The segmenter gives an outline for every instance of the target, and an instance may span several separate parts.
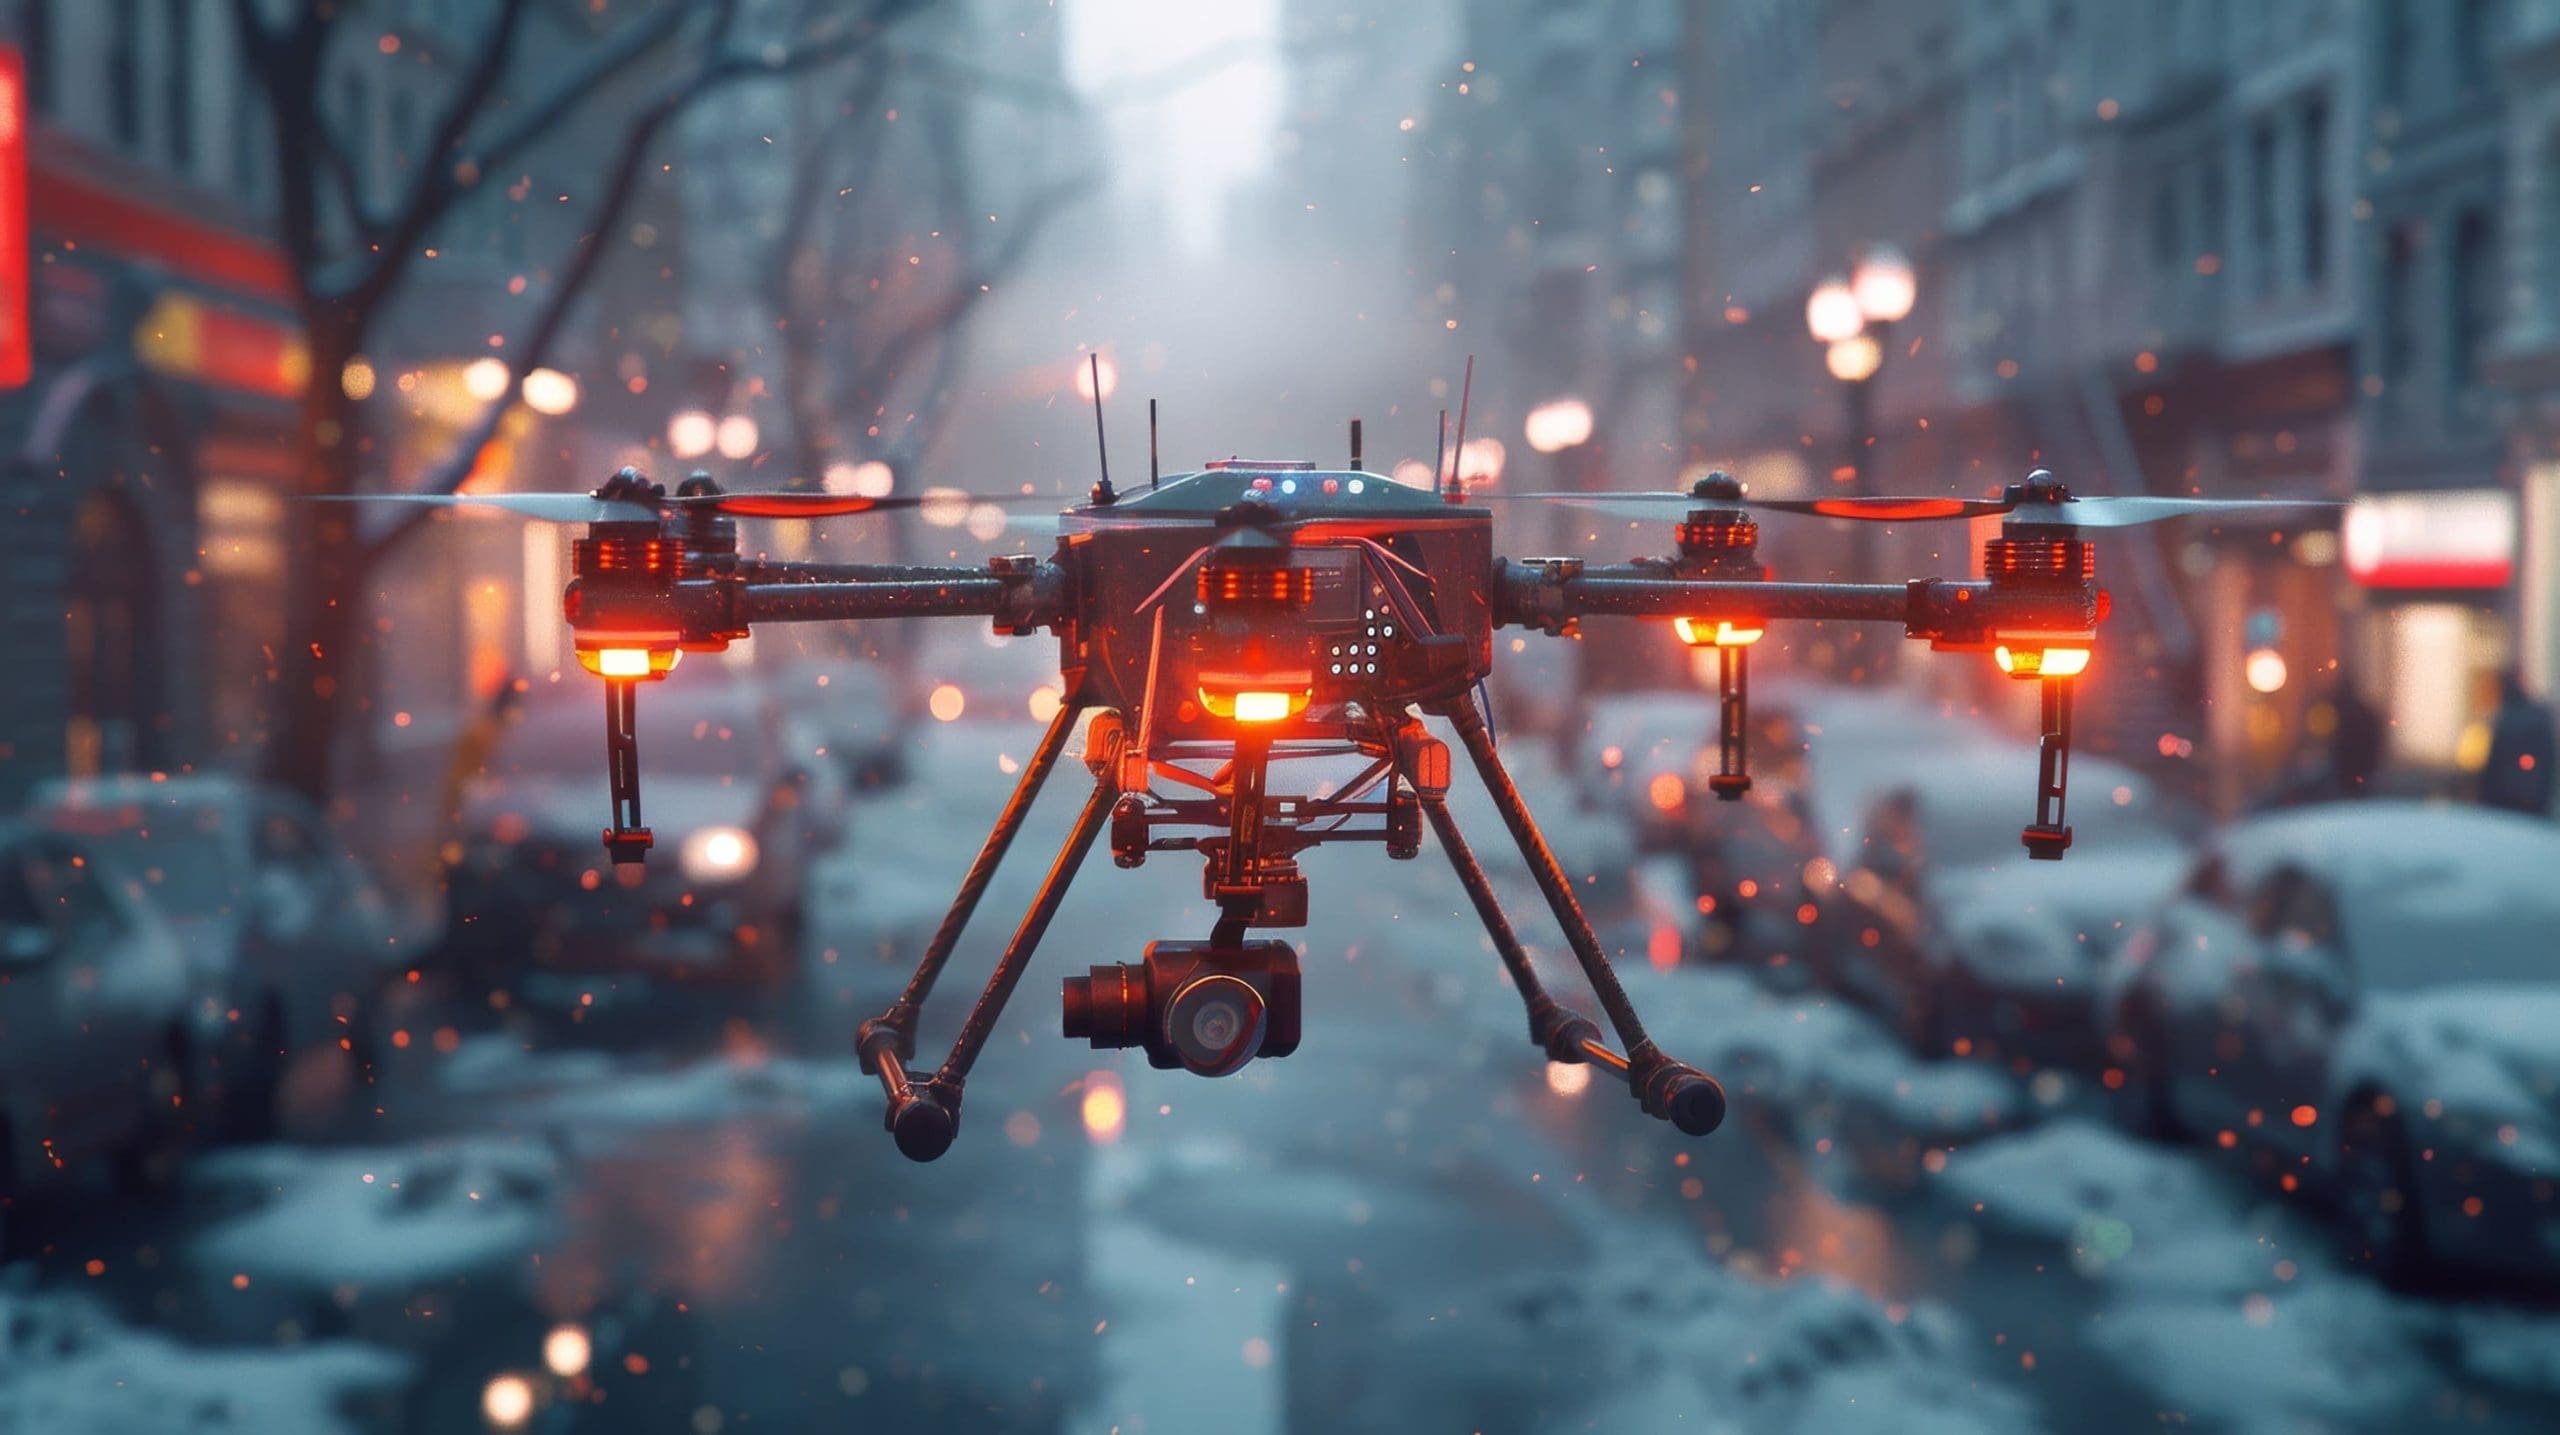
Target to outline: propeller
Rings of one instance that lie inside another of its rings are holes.
[[[878,512],[911,511],[931,507],[967,510],[986,503],[1000,507],[1058,504],[1057,498],[1020,495],[992,496],[946,492],[870,497],[809,491],[749,491],[665,495],[609,485],[592,493],[396,494],[316,495],[320,501],[410,504],[431,507],[496,509],[554,523],[655,522],[663,512],[710,512],[739,518],[814,519]]]
[[[1865,521],[1901,523],[2010,515],[2013,522],[2079,529],[2120,529],[2189,516],[2334,511],[2340,504],[2328,499],[2228,499],[2139,495],[2075,498],[2045,470],[2035,470],[2024,483],[2011,485],[2000,499],[1917,496],[1849,495],[1808,499],[1754,499],[1743,496],[1739,484],[1717,475],[1701,480],[1691,490],[1623,493],[1533,492],[1492,496],[1521,500],[1538,500],[1600,511],[1641,521],[1703,506],[1726,505]]]
[[[1725,505],[1857,519],[1896,522],[1980,516],[2005,512],[2016,505],[1997,500],[1942,498],[1863,496],[1800,500],[1710,496],[1676,491],[1606,493],[1569,492],[1526,492],[1485,496],[1499,499],[1548,501],[1562,506],[1600,511],[1636,520],[1660,518],[1701,506]]]

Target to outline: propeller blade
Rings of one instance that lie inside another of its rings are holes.
[[[2006,512],[2013,506],[2004,500],[1890,496],[1845,496],[1810,499],[1706,499],[1689,492],[1659,491],[1619,493],[1565,492],[1528,492],[1486,497],[1547,501],[1570,507],[1593,509],[1637,520],[1668,516],[1669,511],[1723,505],[1878,522],[1905,522],[1972,517]]]
[[[1874,522],[1908,522],[1968,518],[2009,512],[2015,505],[2005,500],[1875,495],[1848,495],[1813,499],[1746,500],[1750,506],[1773,510]]]
[[[599,499],[587,494],[559,493],[507,493],[503,494],[385,494],[313,495],[314,500],[328,502],[388,503],[455,508],[493,508],[553,523],[656,522],[658,511],[649,505],[625,501]]]
[[[835,517],[874,512],[912,511],[925,508],[952,508],[963,511],[985,505],[1000,507],[1060,504],[1065,501],[1055,497],[1026,495],[983,495],[955,492],[932,492],[871,497],[814,491],[747,491],[672,497],[665,501],[670,508],[684,510],[706,509],[729,516],[782,519]]]
[[[2342,506],[2337,501],[2322,499],[2222,499],[2195,497],[2134,496],[2100,496],[2054,504],[2025,504],[2018,507],[2008,521],[2020,524],[2046,524],[2081,529],[2113,529],[2134,527],[2186,516],[2218,516],[2239,517],[2285,513],[2333,513]]]

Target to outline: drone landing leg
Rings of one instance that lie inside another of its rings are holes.
[[[1420,804],[1487,931],[1526,1008],[1531,1041],[1545,1050],[1551,1062],[1578,1063],[1589,1059],[1585,1043],[1599,1040],[1598,1028],[1590,1019],[1558,1003],[1544,988],[1499,901],[1492,884],[1456,824],[1443,791],[1419,789]]]
[[[931,939],[902,995],[879,1017],[864,1022],[855,1036],[858,1059],[864,1072],[881,1076],[894,1104],[905,1085],[904,1063],[914,1056],[914,1031],[919,1009],[926,1000],[1086,709],[1072,702],[1061,707],[1044,732],[999,816],[964,878],[956,897]]]
[[[1651,1040],[1572,891],[1570,880],[1536,823],[1502,761],[1482,713],[1472,694],[1463,694],[1433,709],[1452,723],[1551,908],[1626,1054],[1619,1060],[1595,1043],[1585,1042],[1585,1051],[1604,1067],[1625,1076],[1647,1114],[1670,1121],[1688,1135],[1705,1135],[1721,1123],[1726,1105],[1721,1087],[1704,1073],[1668,1057]]]
[[[956,1135],[966,1077],[1106,820],[1116,797],[1117,742],[1091,757],[1096,783],[990,979],[974,1004],[941,1068],[927,1082],[911,1084],[884,1059],[879,1072],[891,1095],[885,1121],[901,1153],[918,1162],[934,1160],[947,1149]]]

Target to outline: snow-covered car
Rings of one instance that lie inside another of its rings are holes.
[[[840,776],[816,753],[823,745],[758,688],[705,663],[706,673],[652,684],[637,700],[641,812],[656,841],[645,865],[612,864],[597,837],[607,799],[600,722],[587,689],[529,706],[498,740],[484,772],[465,785],[458,858],[446,871],[447,922],[440,971],[468,1004],[526,1002],[539,1011],[646,1000],[659,982],[773,992],[794,982],[811,864],[846,839],[850,808]]]
[[[207,1033],[205,991],[170,928],[97,846],[32,824],[0,821],[0,1248],[25,1236],[22,1210],[29,1197],[83,1183],[95,1173],[127,1187],[154,1179],[183,1138],[187,1095]]]
[[[1572,745],[1570,771],[1585,809],[1609,813],[1625,821],[1644,852],[1677,850],[1692,828],[1694,804],[1713,800],[1705,791],[1691,791],[1697,754],[1702,746],[1712,746],[1718,729],[1719,708],[1714,696],[1691,689],[1608,694],[1588,701],[1584,726]]]
[[[2194,1137],[2241,1150],[2273,1177],[2334,1200],[2354,1252],[2394,1279],[2455,1267],[2560,1278],[2560,898],[2560,831],[2547,822],[2482,810],[2375,801],[2300,808],[2236,825],[2197,862],[2184,887],[2130,936],[2106,972],[2103,1016],[2130,1116],[2160,1135]]]
[[[825,744],[826,753],[855,789],[869,792],[904,782],[908,769],[906,742],[909,726],[900,710],[899,679],[881,662],[862,658],[819,655],[797,659],[768,674],[766,684],[776,699]]]
[[[2190,838],[2202,824],[2133,769],[2101,757],[2078,758],[2073,765],[2075,845],[2062,863],[2031,861],[2019,842],[2037,758],[2031,748],[1986,744],[1915,765],[1881,792],[1869,809],[1840,880],[1840,893],[1857,912],[1854,939],[1831,944],[1823,976],[1840,990],[1901,1027],[1923,1051],[1994,1056],[2006,1062],[2095,1069],[2100,1051],[2092,1007],[2101,961],[2129,928],[2176,886],[2191,862]]]
[[[216,1057],[217,1101],[232,1135],[259,1139],[274,1129],[281,1076],[298,1060],[337,1052],[341,1042],[363,1033],[377,996],[423,953],[417,932],[408,931],[376,879],[313,808],[290,793],[226,775],[128,775],[54,782],[38,789],[30,817],[102,847],[142,887],[152,906],[166,918],[190,959],[240,1016]]]
[[[1753,969],[1791,990],[1810,984],[1819,952],[1844,937],[1837,929],[1845,909],[1833,899],[1832,867],[1803,813],[1799,794],[1780,778],[1761,777],[1742,800],[1703,802],[1682,848],[1703,922],[1696,954],[1703,960]],[[1702,774],[1716,769],[1716,754],[1711,747],[1701,757]]]

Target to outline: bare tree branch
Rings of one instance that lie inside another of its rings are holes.
[[[375,260],[345,295],[358,308],[372,308],[396,285],[427,233],[449,208],[463,185],[455,176],[458,165],[449,158],[484,109],[505,72],[522,27],[527,0],[500,0],[500,8],[480,42],[480,48],[445,104],[423,150],[418,175],[399,211],[373,245]],[[361,207],[351,216],[361,234],[371,228]]]
[[[1039,236],[1057,216],[1089,196],[1098,184],[1097,176],[1087,173],[1041,190],[1017,210],[1017,222],[1000,246],[972,265],[944,298],[893,332],[860,370],[843,386],[845,393],[866,398],[880,395],[935,336],[964,317],[992,288],[994,281],[1015,271]]]
[[[704,63],[691,76],[663,90],[635,119],[609,171],[603,192],[570,258],[521,341],[509,345],[509,395],[525,374],[544,363],[583,287],[605,253],[607,243],[636,192],[651,145],[664,125],[709,93],[744,78],[785,75],[851,54],[874,30],[868,19],[801,47],[753,56],[725,54]],[[511,403],[503,397],[494,403],[417,490],[426,493],[456,492],[503,421]],[[419,509],[366,545],[367,560],[376,560],[410,534],[433,510]]]
[[[346,212],[349,223],[360,244],[376,243],[377,221],[366,200],[352,160],[336,130],[324,123],[312,126],[312,143],[332,182],[332,186]]]
[[[790,199],[768,264],[768,301],[782,328],[783,382],[789,408],[795,453],[794,474],[805,481],[817,481],[834,441],[829,406],[820,392],[817,378],[823,366],[823,303],[800,304],[819,247],[810,234],[825,187],[821,173],[874,117],[891,74],[886,64],[865,65],[849,95],[795,162]],[[866,189],[888,146],[875,141],[863,147],[864,167],[852,186]]]

